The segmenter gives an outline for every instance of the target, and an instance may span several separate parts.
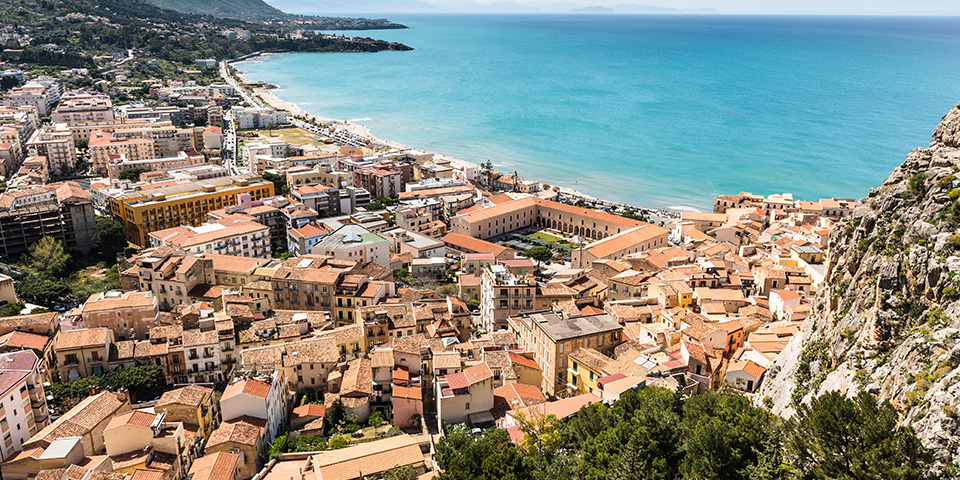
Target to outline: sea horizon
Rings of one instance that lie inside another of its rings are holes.
[[[960,98],[960,47],[960,17],[823,15],[645,14],[421,14],[390,16],[411,29],[352,33],[406,43],[417,50],[371,54],[277,54],[238,63],[246,78],[279,86],[271,93],[315,115],[361,123],[380,138],[476,163],[491,160],[499,170],[574,189],[599,198],[650,208],[710,210],[714,195],[747,191],[764,195],[787,192],[802,200],[825,197],[862,198],[915,148],[926,146],[938,118]]]

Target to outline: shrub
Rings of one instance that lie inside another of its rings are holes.
[[[383,413],[378,411],[370,415],[368,419],[368,426],[373,427],[377,427],[384,423],[385,419]]]
[[[343,432],[348,432],[352,433],[362,429],[361,428],[358,424],[352,423],[347,423],[342,429]]]
[[[908,181],[907,187],[903,195],[904,198],[916,198],[922,196],[926,190],[925,188],[926,172],[916,172]]]
[[[953,189],[949,191],[948,196],[951,200],[957,200],[960,196],[960,189]]]
[[[330,440],[328,444],[328,448],[332,450],[341,449],[346,447],[350,444],[349,440],[345,437],[341,436],[336,436]]]
[[[946,241],[946,246],[952,250],[956,250],[960,249],[960,234],[952,234]]]
[[[393,427],[388,430],[385,437],[392,437],[400,435],[403,433],[401,429],[397,427]]]

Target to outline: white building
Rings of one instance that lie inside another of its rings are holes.
[[[239,129],[268,128],[266,127],[282,125],[287,123],[286,112],[273,110],[266,108],[250,108],[236,107],[232,109],[233,115]]]
[[[73,132],[66,124],[61,123],[43,127],[35,131],[28,141],[27,145],[31,156],[42,156],[46,158],[49,172],[55,176],[63,175],[68,173],[76,166],[77,156]]]
[[[182,249],[189,254],[210,253],[261,258],[269,258],[271,252],[270,232],[269,227],[253,221],[225,219],[215,223],[205,223],[196,227],[187,225],[149,232],[151,247],[166,245]]]
[[[264,166],[259,166],[258,158],[261,157],[282,159],[287,155],[288,144],[278,139],[272,139],[267,142],[251,142],[244,145],[247,164],[258,173],[262,173],[265,168]]]
[[[4,439],[0,444],[0,452],[5,459],[22,450],[22,444],[50,423],[43,386],[39,371],[40,360],[32,350],[22,350],[20,351],[0,354],[0,404],[4,413],[0,418],[0,430]]]
[[[400,227],[395,227],[379,233],[383,236],[387,238],[393,251],[399,254],[406,253],[412,254],[414,258],[418,258],[445,257],[445,247],[442,241],[419,234]]]
[[[340,260],[356,261],[362,263],[373,261],[385,266],[390,266],[390,252],[388,240],[382,236],[372,232],[361,226],[352,224],[346,224],[320,240],[311,250],[312,254],[328,255]]]
[[[253,378],[244,379],[231,383],[225,390],[220,400],[222,418],[225,422],[245,415],[266,420],[264,443],[270,443],[285,423],[287,418],[287,402],[284,376],[282,371],[277,370],[270,374],[269,383]]]
[[[219,334],[217,330],[202,331],[198,328],[183,330],[182,339],[186,370],[187,375],[190,383],[210,383],[223,381],[223,373],[221,369],[222,360]]]

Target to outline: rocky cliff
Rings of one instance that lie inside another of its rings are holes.
[[[851,217],[836,225],[830,236],[826,280],[818,292],[811,316],[772,367],[756,399],[785,417],[794,414],[796,404],[827,391],[838,390],[853,394],[864,389],[894,404],[902,414],[902,424],[911,425],[923,442],[947,462],[960,461],[960,421],[957,414],[960,395],[960,256],[960,106],[954,107],[936,128],[929,148],[914,149],[880,186],[871,190],[868,197],[859,201]]]

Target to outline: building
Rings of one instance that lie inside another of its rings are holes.
[[[110,179],[114,180],[118,179],[120,174],[124,171],[135,168],[139,168],[149,171],[159,171],[164,172],[171,169],[186,167],[205,164],[206,160],[204,156],[192,150],[188,152],[179,152],[176,156],[170,157],[133,160],[122,154],[115,158],[111,155],[106,167],[107,175]]]
[[[206,455],[195,460],[189,471],[188,477],[192,480],[240,480],[240,456],[236,454],[221,451]]]
[[[33,80],[19,87],[9,90],[5,95],[3,99],[3,106],[11,108],[17,108],[26,106],[35,108],[40,116],[43,117],[50,115],[53,107],[60,98],[62,91],[60,85],[57,81],[50,79],[42,78]]]
[[[67,92],[61,97],[58,105],[51,115],[51,123],[64,123],[68,125],[95,122],[109,122],[115,119],[112,103],[109,96],[101,93],[81,92]]]
[[[61,382],[72,381],[97,375],[105,372],[111,345],[115,342],[113,330],[102,327],[95,328],[83,328],[68,330],[61,330],[57,335],[55,342],[58,375]]]
[[[488,239],[526,227],[550,228],[568,234],[596,240],[606,238],[639,226],[659,228],[639,221],[606,213],[533,197],[523,197],[486,208],[459,214],[451,219],[450,231],[479,239]]]
[[[426,470],[424,457],[416,440],[407,434],[397,436],[340,449],[321,452],[312,458],[313,466],[312,472],[316,475],[317,480],[363,480],[367,478],[379,478],[382,473],[398,467],[411,467],[417,475],[425,474]],[[281,460],[259,480],[287,480],[278,476],[285,462]]]
[[[59,176],[72,174],[77,162],[77,155],[74,138],[70,127],[62,123],[40,127],[34,132],[27,143],[30,155],[46,157],[49,172],[55,176]]]
[[[127,162],[141,162],[155,159],[157,156],[154,147],[154,141],[149,138],[115,136],[109,132],[98,131],[92,134],[88,144],[93,171],[103,174],[109,171],[107,167],[113,161]]]
[[[69,432],[72,436],[81,438],[83,454],[88,457],[105,453],[105,446],[103,438],[103,431],[114,416],[121,415],[131,410],[130,400],[125,393],[105,391],[85,398],[74,407],[38,432],[23,444],[23,449],[38,448],[49,449],[52,443],[64,437],[64,432]]]
[[[106,327],[112,331],[115,339],[122,341],[130,339],[147,339],[150,328],[156,325],[159,308],[158,300],[151,292],[127,291],[129,292],[110,291],[92,294],[80,308],[79,316],[83,327],[90,328]]]
[[[208,456],[217,452],[233,453],[239,455],[238,464],[239,468],[238,480],[248,480],[258,473],[265,459],[265,444],[263,439],[266,420],[247,416],[242,416],[224,422],[213,432],[205,446],[204,451]]]
[[[286,381],[281,371],[275,371],[269,375],[269,383],[252,378],[243,379],[232,383],[226,388],[220,399],[222,417],[226,421],[246,416],[262,419],[266,421],[264,439],[264,443],[271,443],[287,419],[287,410],[288,400],[286,390]]]
[[[638,253],[655,248],[666,247],[669,233],[666,229],[649,224],[632,228],[605,238],[582,248],[571,250],[571,263],[576,268],[583,268],[591,265],[594,261],[603,259],[612,260],[619,260],[631,254]]]
[[[458,233],[448,233],[442,239],[448,254],[492,253],[497,260],[507,260],[515,257],[515,251],[511,248],[482,240]]]
[[[347,224],[339,228],[323,238],[312,248],[311,253],[329,256],[339,260],[354,261],[364,263],[372,261],[385,266],[390,265],[389,248],[389,243],[387,239],[358,225]]]
[[[391,251],[400,254],[409,253],[415,258],[445,257],[445,247],[443,242],[400,227],[396,227],[379,233],[390,242]]]
[[[166,423],[165,414],[136,410],[112,417],[103,431],[103,440],[106,452],[113,462],[114,473],[131,474],[138,468],[160,470],[164,480],[178,480],[182,477],[186,462],[189,462],[189,451],[190,443],[187,438],[187,434],[182,423]]]
[[[44,236],[51,236],[64,242],[65,248],[72,251],[89,252],[92,246],[92,237],[95,224],[95,215],[92,199],[89,192],[82,189],[76,182],[37,186],[24,190],[0,193],[0,257],[10,260],[27,251],[30,245]]]
[[[213,389],[198,385],[190,385],[164,392],[154,408],[156,412],[165,414],[165,420],[169,422],[181,422],[187,425],[190,430],[195,431],[204,439],[209,438],[216,424],[218,418],[217,411],[218,405],[215,401]]]
[[[481,312],[480,320],[482,328],[488,332],[507,328],[507,317],[519,315],[525,312],[537,310],[537,298],[538,284],[528,275],[515,275],[508,271],[507,267],[501,264],[494,264],[483,269],[481,273],[480,304]]]
[[[238,129],[268,128],[282,125],[287,123],[287,112],[283,111],[277,111],[265,108],[248,108],[238,107],[231,110]]]
[[[197,226],[204,222],[208,212],[237,204],[237,196],[248,192],[253,200],[274,196],[274,184],[255,175],[249,174],[236,176],[215,178],[194,182],[188,182],[148,189],[142,187],[124,191],[110,198],[110,211],[124,226],[128,240],[142,247],[150,244],[150,232],[178,225],[192,225]]]
[[[592,348],[601,353],[612,352],[613,348],[622,342],[622,326],[607,313],[592,315],[571,317],[565,312],[544,311],[524,314],[508,319],[509,330],[515,334],[521,350],[534,353],[534,359],[542,370],[542,389],[549,397],[556,397],[566,390],[567,370],[570,364],[568,356],[579,348]]]
[[[310,252],[314,246],[318,244],[320,240],[329,234],[329,231],[315,224],[307,224],[299,228],[289,228],[287,235],[287,240],[288,250],[291,256],[299,256]]]
[[[213,223],[205,223],[199,226],[181,226],[149,232],[151,247],[168,246],[184,250],[187,254],[208,253],[260,258],[269,258],[271,253],[270,232],[268,227],[253,221],[224,219]]]
[[[435,390],[437,394],[437,415],[440,425],[467,423],[480,426],[494,421],[491,411],[494,406],[494,381],[493,374],[485,362],[475,366],[467,368],[460,372],[445,375],[437,379],[437,384]]]
[[[211,383],[223,381],[224,368],[229,366],[222,355],[219,332],[215,329],[204,331],[198,328],[182,330],[182,345],[185,362],[185,374],[190,383]]]
[[[201,300],[206,291],[216,285],[239,287],[260,279],[255,270],[268,263],[266,259],[228,255],[210,254],[200,254],[188,255],[182,250],[169,247],[158,247],[146,250],[134,259],[135,265],[129,269],[121,272],[121,285],[126,290],[150,291],[158,300],[162,309],[169,309],[178,305],[194,303]]]
[[[31,350],[22,350],[0,354],[0,409],[5,412],[0,420],[0,428],[3,438],[0,448],[3,458],[7,459],[21,450],[24,443],[50,423],[43,383],[40,373],[41,365],[41,357]]]

